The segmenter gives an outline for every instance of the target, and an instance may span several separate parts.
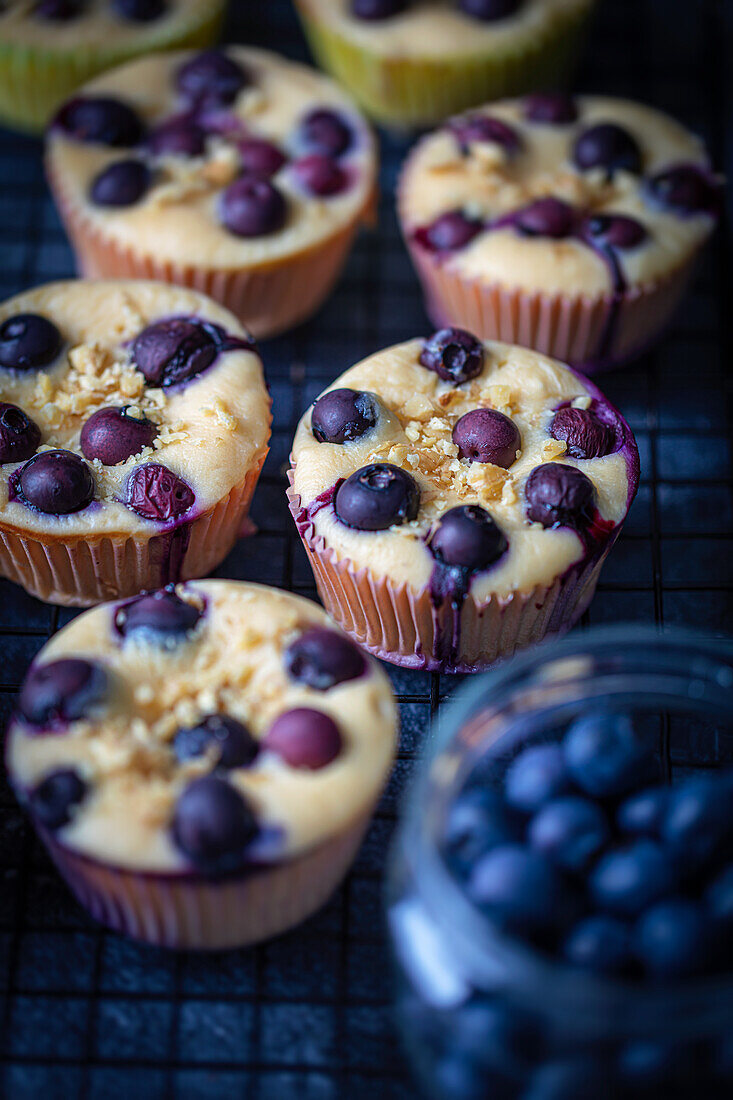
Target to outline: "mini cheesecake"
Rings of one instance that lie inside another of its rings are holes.
[[[263,586],[226,581],[188,583],[97,608],[75,619],[47,644],[30,667],[7,738],[7,771],[20,802],[25,805],[58,867],[83,905],[98,919],[121,932],[171,948],[217,949],[244,945],[284,931],[320,907],[341,880],[358,847],[393,760],[397,724],[396,706],[387,676],[310,602]]]
[[[655,341],[675,312],[701,250],[714,229],[721,192],[701,142],[671,118],[651,108],[624,100],[544,94],[491,104],[454,119],[418,143],[405,164],[398,190],[399,215],[405,239],[424,289],[428,310],[436,323],[461,325],[488,339],[498,339],[529,346],[590,372],[619,364],[638,355]]]
[[[96,277],[147,277],[190,286],[211,295],[237,315],[258,338],[292,327],[317,310],[336,280],[359,225],[371,215],[375,191],[376,153],[371,131],[353,105],[333,83],[305,67],[260,50],[234,46],[225,51],[151,56],[117,69],[84,86],[59,112],[48,132],[47,165],[50,183],[83,273]]]
[[[244,521],[267,450],[270,431],[270,405],[259,355],[250,337],[232,315],[199,293],[155,283],[68,281],[32,290],[0,304],[0,573],[42,599],[63,604],[86,605],[208,573],[228,554]]]
[[[78,86],[98,73],[149,52],[167,49],[203,48],[212,44],[220,30],[226,0],[11,0],[0,5],[0,117],[6,125],[41,132],[58,107]]]
[[[595,387],[566,366],[524,348],[481,341],[464,330],[442,329],[425,340],[414,340],[379,352],[347,371],[315,403],[299,423],[292,454],[290,505],[312,565],[322,600],[334,619],[373,653],[403,666],[450,672],[476,671],[521,647],[570,628],[590,604],[603,561],[619,533],[639,484],[638,450],[628,425]]]

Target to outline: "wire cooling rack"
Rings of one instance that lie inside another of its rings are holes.
[[[13,1099],[129,1098],[320,1100],[413,1097],[390,1018],[389,962],[381,911],[382,875],[398,802],[433,718],[455,679],[389,669],[401,704],[402,736],[396,768],[353,872],[329,906],[294,933],[257,949],[206,957],[147,949],[108,933],[89,921],[62,884],[17,808],[4,779],[0,783],[0,992],[4,1003],[0,1039],[0,1095]],[[725,234],[720,233],[665,343],[633,368],[601,380],[636,432],[642,458],[642,485],[624,532],[606,565],[597,596],[582,624],[627,620],[696,624],[714,633],[729,631],[733,609],[733,507],[730,458],[733,345],[730,254]],[[269,583],[315,598],[313,579],[286,509],[283,471],[298,416],[329,381],[370,351],[429,330],[393,213],[393,187],[408,142],[384,136],[380,230],[362,237],[334,296],[313,322],[262,347],[276,415],[271,449],[253,508],[259,533],[241,543],[219,570],[220,575]],[[670,111],[706,138],[719,168],[733,162],[733,143],[726,144],[724,119],[733,102],[733,10],[727,0],[603,0],[578,87],[643,99]],[[73,273],[72,257],[44,185],[39,143],[0,131],[0,297]],[[36,651],[72,614],[40,603],[0,581],[0,720],[4,724],[23,673]],[[228,39],[262,44],[303,60],[307,55],[290,4],[276,0],[234,0]],[[667,740],[673,766],[690,767],[694,747],[683,736]],[[716,763],[713,754],[693,763]]]

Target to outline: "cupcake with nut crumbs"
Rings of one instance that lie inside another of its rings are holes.
[[[639,484],[638,450],[628,425],[595,386],[562,364],[525,348],[481,341],[468,332],[452,328],[381,351],[347,371],[316,402],[300,421],[292,451],[290,506],[327,610],[346,631],[375,655],[407,667],[449,672],[474,672],[520,648],[571,628],[591,602],[603,562],[620,531]]]
[[[270,402],[257,349],[237,320],[214,302],[194,292],[157,283],[69,281],[26,292],[0,305],[0,573],[42,600],[82,606],[208,573],[228,554],[244,522],[267,450],[270,431]]]

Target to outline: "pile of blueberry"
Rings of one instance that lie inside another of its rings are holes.
[[[637,735],[627,715],[602,712],[577,719],[559,740],[526,746],[509,764],[497,785],[469,781],[447,814],[443,841],[446,859],[471,900],[503,930],[582,970],[640,980],[675,981],[733,967],[733,775],[726,773],[690,778],[671,788],[661,783],[654,754]]]

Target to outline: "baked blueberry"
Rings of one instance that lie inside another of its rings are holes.
[[[462,11],[476,19],[489,22],[503,19],[515,13],[523,0],[459,0],[459,6]]]
[[[193,780],[178,798],[171,824],[172,837],[176,845],[197,869],[210,873],[224,873],[241,867],[246,861],[246,850],[258,832],[257,820],[252,809],[244,797],[224,778],[213,774]]]
[[[647,229],[637,220],[628,216],[613,214],[595,214],[586,220],[582,228],[582,234],[586,240],[597,246],[615,249],[632,249],[644,242],[647,236]]]
[[[62,344],[61,334],[55,324],[41,315],[28,313],[14,315],[6,319],[0,326],[0,366],[8,369],[21,370],[39,369],[52,363],[60,353]]]
[[[151,153],[156,156],[172,156],[195,157],[203,155],[206,145],[206,131],[190,117],[178,117],[162,123],[149,133],[147,140],[147,145]]]
[[[33,15],[46,20],[64,22],[78,17],[84,9],[85,5],[84,0],[38,0],[33,9]]]
[[[474,142],[484,142],[497,144],[510,153],[516,153],[521,148],[521,140],[516,130],[506,122],[496,117],[483,114],[468,114],[452,120],[448,125],[460,144],[465,147]]]
[[[136,22],[151,22],[161,17],[167,9],[168,5],[167,0],[113,0],[114,7],[118,14],[128,20]]]
[[[505,775],[505,795],[507,803],[515,809],[527,813],[534,813],[551,800],[566,793],[569,787],[569,779],[561,746],[553,743],[526,747],[510,764]]]
[[[692,165],[679,165],[659,172],[648,181],[648,191],[657,202],[681,214],[687,215],[701,213],[717,215],[720,209],[721,189],[702,168]]]
[[[41,432],[37,424],[18,406],[4,402],[0,402],[0,464],[25,461],[34,454],[41,440]]]
[[[464,330],[450,327],[438,330],[424,342],[419,359],[420,363],[427,368],[433,370],[443,380],[458,385],[477,377],[482,371],[484,363],[484,346],[474,335]]]
[[[120,606],[115,615],[115,627],[122,637],[149,637],[155,642],[178,642],[196,628],[204,613],[200,607],[178,597],[172,585],[154,592],[142,595]]]
[[[407,8],[408,0],[351,0],[351,12],[357,18],[365,20],[379,20],[388,18],[403,11]]]
[[[245,725],[228,715],[215,713],[205,716],[193,727],[180,728],[176,733],[173,740],[173,750],[178,760],[182,762],[197,758],[214,749],[215,766],[225,770],[251,766],[259,752],[259,744]]]
[[[96,459],[109,466],[127,461],[131,457],[138,454],[146,447],[151,447],[158,433],[158,427],[146,417],[130,415],[131,406],[113,407],[102,408],[90,416],[83,426],[80,436],[80,447],[85,457],[90,460]]]
[[[703,972],[708,962],[711,936],[711,928],[701,905],[689,899],[674,898],[659,902],[641,914],[634,930],[634,944],[635,952],[646,973],[656,978],[667,979],[686,977]]]
[[[138,145],[144,136],[143,123],[135,111],[128,105],[110,97],[73,98],[59,110],[53,125],[61,129],[70,137],[78,141],[102,144],[114,147],[128,148]]]
[[[90,716],[107,697],[109,685],[106,673],[100,666],[90,661],[78,658],[65,658],[33,666],[25,680],[18,699],[18,713],[25,722],[40,729],[58,727]]]
[[[511,843],[519,838],[517,824],[507,810],[499,793],[491,788],[478,786],[462,791],[448,809],[442,839],[443,849],[451,866],[461,874],[468,872],[477,859],[496,846]]]
[[[569,774],[580,789],[595,798],[614,798],[625,794],[649,780],[653,769],[653,758],[651,752],[636,736],[630,719],[626,715],[597,713],[579,718],[568,730],[564,743],[564,758]]]
[[[610,839],[610,827],[605,814],[597,803],[578,796],[566,796],[546,803],[531,820],[528,831],[528,838],[531,845],[565,870],[576,872],[584,872]]]
[[[291,679],[317,691],[326,691],[344,682],[352,680],[364,675],[367,666],[363,655],[355,645],[337,632],[324,627],[309,627],[289,645],[284,654],[284,665]]]
[[[89,196],[92,203],[98,206],[117,208],[135,205],[145,196],[152,183],[152,173],[145,163],[136,159],[128,159],[114,163],[100,172],[94,179],[90,187]]]
[[[580,170],[604,169],[610,179],[619,169],[639,176],[642,170],[642,154],[637,142],[626,129],[614,123],[599,123],[586,129],[578,136],[573,149],[573,161]]]
[[[314,403],[311,419],[312,432],[316,440],[321,443],[342,444],[362,437],[376,425],[378,417],[378,408],[376,400],[372,394],[345,388],[340,388],[327,392]]]
[[[619,807],[617,813],[617,825],[622,832],[633,834],[638,834],[658,837],[666,809],[669,791],[664,787],[652,787],[629,796]]]
[[[87,464],[74,453],[64,450],[51,450],[36,454],[20,469],[17,483],[21,500],[41,512],[54,515],[64,515],[76,512],[88,506],[94,498],[95,490],[94,480]]]
[[[347,152],[353,141],[352,129],[340,114],[330,108],[316,108],[308,113],[301,121],[295,142],[307,152],[336,158]]]
[[[549,462],[537,467],[530,473],[525,486],[525,495],[527,502],[527,515],[530,520],[541,523],[544,528],[563,526],[578,528],[586,526],[591,522],[596,505],[597,495],[592,481],[578,469],[556,462]]]
[[[291,767],[317,770],[331,763],[342,751],[343,743],[339,728],[331,717],[320,711],[309,708],[299,707],[283,713],[275,720],[265,737],[263,747],[279,756]]]
[[[250,137],[243,139],[237,143],[242,170],[267,179],[275,175],[286,162],[287,158],[280,148],[271,142],[263,139]]]
[[[386,463],[372,463],[358,470],[339,485],[334,498],[334,509],[337,516],[347,526],[366,531],[377,531],[414,520],[418,513],[420,502],[420,490],[411,475],[399,467]]]
[[[189,485],[165,466],[154,463],[148,463],[134,468],[128,477],[125,487],[124,503],[133,511],[142,517],[150,520],[163,521],[179,518],[191,509],[195,501],[195,494]]]
[[[149,385],[167,387],[188,382],[210,366],[219,350],[211,331],[205,326],[193,319],[174,318],[157,322],[149,326],[138,335],[132,346],[132,358],[135,365],[141,372]]]
[[[517,453],[521,447],[521,437],[516,424],[508,417],[497,410],[486,408],[478,408],[465,414],[457,421],[452,434],[453,442],[458,446],[460,458],[473,462],[490,463],[505,468],[509,467],[517,460]]]
[[[176,87],[180,94],[193,106],[206,109],[214,109],[228,106],[233,103],[241,91],[249,82],[248,76],[240,65],[221,51],[212,50],[199,53],[180,67],[176,75]]]
[[[310,194],[320,197],[328,197],[340,193],[348,186],[349,178],[347,174],[334,158],[322,154],[314,153],[301,158],[293,163],[293,171],[298,181],[304,190]]]
[[[733,791],[730,784],[722,781],[716,777],[702,777],[686,781],[670,791],[662,824],[661,836],[674,852],[679,861],[688,868],[702,864],[718,852],[727,850],[728,843],[733,836]]]
[[[567,405],[557,410],[550,425],[550,434],[554,439],[566,442],[568,456],[577,459],[591,459],[601,457],[611,453],[615,446],[616,438],[614,429],[602,422],[596,414],[588,409],[577,408]]]
[[[575,966],[610,975],[617,975],[626,973],[632,965],[633,959],[630,930],[628,924],[612,916],[603,914],[594,914],[582,919],[570,929],[562,945],[562,954],[569,963]]]
[[[566,202],[553,197],[544,197],[530,203],[515,215],[514,224],[523,236],[534,237],[539,236],[560,239],[570,236],[575,229],[576,215],[574,208]]]
[[[509,844],[495,847],[473,865],[467,887],[470,898],[499,924],[516,933],[532,936],[554,930],[562,924],[569,897],[568,891],[560,874],[544,856],[520,844]]]
[[[471,218],[458,209],[443,214],[438,217],[424,229],[418,231],[418,239],[434,251],[441,252],[455,251],[466,246],[483,228],[483,224],[479,219]]]
[[[434,557],[445,566],[458,568],[472,573],[486,569],[497,561],[507,550],[508,544],[506,537],[486,510],[476,505],[456,506],[444,513],[429,540],[429,547]]]
[[[602,856],[590,875],[589,884],[592,897],[599,908],[619,916],[632,917],[638,916],[644,909],[674,892],[677,881],[673,856],[670,851],[654,841],[647,839],[640,839],[626,847],[613,850]]]
[[[69,768],[55,770],[48,775],[28,794],[28,805],[34,816],[43,827],[52,831],[56,831],[69,823],[77,806],[82,802],[87,793],[87,785],[75,769]]]
[[[222,224],[234,235],[245,238],[253,238],[268,235],[277,231],[285,224],[287,213],[287,204],[280,190],[268,180],[253,174],[245,174],[229,186],[222,194],[220,204],[220,215]]]
[[[543,93],[537,93],[527,96],[524,101],[524,116],[529,122],[557,125],[567,125],[576,121],[578,116],[577,105],[573,97],[566,93],[560,92],[547,92]]]

